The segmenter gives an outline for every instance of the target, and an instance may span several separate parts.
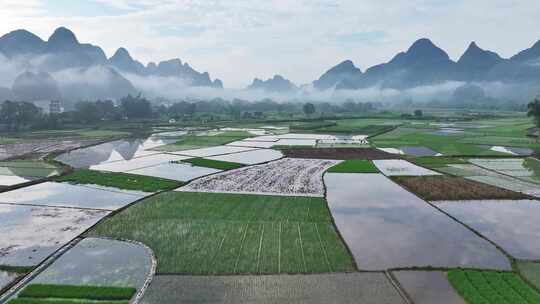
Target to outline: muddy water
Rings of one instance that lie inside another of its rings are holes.
[[[456,222],[380,174],[347,174],[327,173],[324,178],[327,189],[327,198],[332,215],[341,234],[351,250],[360,269],[377,270],[400,267],[426,266],[445,267],[463,267],[497,269],[510,269],[510,264],[506,257],[492,245]]]

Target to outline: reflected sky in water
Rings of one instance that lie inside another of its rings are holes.
[[[510,264],[506,257],[492,245],[423,201],[380,174],[349,174],[327,173],[324,178],[327,189],[327,198],[332,215],[341,234],[351,250],[360,269],[369,270],[377,270],[400,267],[426,266],[445,267],[462,267],[500,269],[510,269]]]
[[[500,246],[510,254],[516,258],[525,259],[540,259],[540,201],[528,200],[513,201],[503,200],[488,200],[484,201],[437,202],[437,206],[471,227]]]

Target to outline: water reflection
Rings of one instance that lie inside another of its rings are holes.
[[[439,207],[473,228],[486,237],[499,245],[510,254],[516,258],[523,259],[540,259],[540,244],[539,240],[540,232],[540,223],[538,219],[540,216],[540,201],[529,200],[511,201],[499,200],[501,201],[488,201],[441,202],[437,203]]]
[[[164,164],[128,171],[128,173],[135,174],[157,177],[174,180],[181,181],[187,181],[203,176],[214,173],[220,172],[221,170],[190,165],[191,164],[175,163],[164,163]]]
[[[29,266],[38,264],[49,255],[94,224],[109,213],[105,211],[85,210],[70,208],[57,208],[0,204],[0,265]]]
[[[0,202],[5,203],[12,203],[30,205],[61,206],[113,210],[124,206],[143,197],[143,195],[126,191],[110,191],[82,185],[74,185],[66,183],[47,182],[11,191],[0,193]]]
[[[504,269],[510,269],[510,265],[506,257],[492,245],[456,222],[380,174],[347,174],[327,173],[324,178],[327,188],[327,199],[338,229],[351,250],[360,269],[377,270],[400,267],[426,266],[445,267],[466,267]]]
[[[133,243],[104,239],[88,238],[83,240],[63,255],[44,271],[31,281],[31,283],[52,284],[84,285],[126,287],[133,287],[140,290],[151,271],[152,259],[146,248],[140,245]]]
[[[459,296],[448,280],[445,272],[435,271],[397,271],[393,273],[399,282],[401,287],[405,290],[415,304],[465,304],[464,300]]]
[[[128,160],[138,157],[161,153],[156,151],[148,150],[163,145],[174,143],[176,139],[171,139],[155,137],[151,137],[143,139],[131,139],[119,140],[77,150],[60,155],[55,159],[76,168],[88,168],[99,164],[117,161]]]

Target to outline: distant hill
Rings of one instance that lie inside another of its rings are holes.
[[[522,84],[540,85],[540,41],[528,49],[520,52],[509,59],[505,59],[494,52],[480,48],[475,42],[471,42],[469,46],[457,62],[452,61],[446,52],[434,44],[431,40],[424,38],[414,42],[408,50],[399,53],[388,62],[370,67],[362,74],[351,61],[344,61],[326,72],[317,80],[313,82],[315,88],[322,90],[333,88],[340,90],[357,90],[376,86],[381,88],[404,89],[437,84],[449,81],[470,82],[498,82],[510,84]]]
[[[125,48],[119,48],[112,57],[108,58],[102,49],[98,46],[79,42],[75,34],[65,27],[60,27],[45,41],[27,30],[16,30],[0,37],[0,53],[9,60],[24,61],[25,70],[20,71],[21,75],[13,75],[14,79],[22,76],[14,86],[13,91],[19,90],[14,96],[28,97],[28,94],[37,99],[48,99],[50,95],[36,84],[30,87],[36,90],[25,95],[20,90],[22,79],[29,79],[31,71],[37,71],[36,78],[43,78],[46,72],[48,78],[59,81],[60,92],[63,98],[83,99],[95,96],[107,96],[111,98],[121,92],[131,92],[136,90],[124,74],[133,74],[141,76],[159,76],[177,78],[184,84],[188,86],[222,88],[224,83],[218,79],[212,80],[207,72],[201,73],[190,67],[188,63],[183,63],[178,59],[163,61],[157,64],[150,63],[146,66],[133,58]],[[58,78],[69,73],[74,77],[72,83],[64,83]],[[82,78],[90,74],[94,77],[102,77],[84,82]],[[89,93],[90,89],[95,90],[96,94]],[[8,95],[4,91],[2,95]]]
[[[267,92],[286,93],[290,93],[298,90],[298,87],[291,82],[280,75],[275,75],[274,77],[266,80],[262,80],[257,78],[254,79],[251,85],[248,86],[247,90],[262,90]]]

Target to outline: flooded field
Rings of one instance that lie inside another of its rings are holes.
[[[12,203],[24,205],[58,206],[67,207],[113,210],[124,206],[143,197],[145,194],[123,190],[111,191],[113,188],[105,188],[96,186],[74,185],[68,183],[46,182],[27,187],[2,193],[0,193],[0,202],[5,203]]]
[[[161,139],[155,138],[151,138],[147,139],[119,140],[105,143],[98,145],[72,151],[71,152],[62,154],[55,159],[76,168],[87,168],[105,163],[108,163],[117,161],[130,160],[134,158],[151,155],[160,153],[155,151],[147,151],[148,149],[169,143],[174,142],[174,140]]]
[[[236,153],[211,157],[207,157],[209,159],[250,165],[266,162],[272,161],[283,157],[282,152],[276,150],[268,149],[258,149],[258,150]]]
[[[454,289],[448,280],[445,272],[437,271],[395,271],[391,273],[396,277],[400,285],[415,304],[465,304],[465,302]]]
[[[441,174],[431,170],[415,165],[405,160],[395,159],[386,159],[384,160],[374,160],[373,162],[378,169],[384,174],[388,176],[414,176],[437,175]]]
[[[138,158],[134,158],[129,160],[124,160],[104,163],[94,166],[90,166],[90,169],[95,170],[107,171],[116,172],[126,172],[132,170],[134,170],[166,163],[173,161],[178,161],[190,158],[189,156],[182,156],[170,154],[154,154],[152,155],[146,156]]]
[[[138,291],[142,289],[146,282],[153,274],[153,262],[151,254],[146,247],[133,243],[106,239],[86,238],[65,253],[44,271],[35,277],[29,284],[53,284],[125,287],[135,287]]]
[[[257,148],[246,147],[224,146],[215,146],[217,147],[204,148],[198,149],[184,150],[176,152],[171,152],[171,153],[184,156],[199,157],[205,157],[212,156],[242,152],[253,150]]]
[[[257,165],[229,171],[217,174],[194,181],[187,185],[179,189],[180,191],[203,192],[223,192],[273,194],[309,196],[323,196],[324,188],[322,181],[322,174],[329,168],[338,163],[338,161],[329,160],[301,159],[286,158],[261,165]]]
[[[187,181],[207,175],[215,173],[222,171],[220,170],[196,166],[190,164],[184,163],[170,163],[170,162],[153,166],[145,167],[144,168],[126,171],[128,173],[143,175],[168,179],[180,181]]]
[[[540,259],[540,242],[538,242],[538,235],[540,235],[540,222],[537,220],[540,215],[540,202],[532,200],[506,201],[502,200],[494,201],[487,200],[483,201],[437,202],[436,205],[456,218],[477,231],[500,246],[511,255],[516,258],[533,260]]]
[[[429,266],[438,267],[463,267],[497,269],[510,269],[510,264],[506,257],[492,245],[478,236],[380,174],[350,174],[328,173],[324,178],[327,189],[327,200],[338,229],[351,250],[360,269],[369,270],[380,270],[399,267]]]
[[[87,210],[68,208],[60,208],[14,205],[0,204],[0,231],[2,231],[2,238],[0,238],[0,265],[29,266],[38,264],[49,255],[80,234],[109,213],[105,211]]]
[[[374,303],[400,304],[405,303],[395,288],[382,273],[349,273],[347,274],[308,275],[233,276],[182,276],[168,275],[155,277],[141,303],[150,304],[160,303],[164,304],[183,303],[314,303],[320,304],[337,303],[349,304],[358,303]]]

